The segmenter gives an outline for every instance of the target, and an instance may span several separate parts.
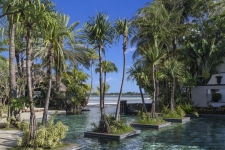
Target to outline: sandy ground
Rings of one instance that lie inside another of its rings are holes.
[[[18,137],[22,134],[22,131],[18,130],[0,130],[0,150],[7,150],[8,148],[15,147],[17,145],[17,141]],[[25,119],[27,121],[29,121],[30,116],[30,112],[25,112],[21,114],[21,118],[22,120]],[[63,149],[67,150],[72,149],[79,149],[80,145],[78,144],[71,144],[71,145]],[[43,114],[43,112],[35,112],[36,118],[39,121],[41,121]],[[51,117],[49,116],[55,113],[55,111],[53,110],[51,110],[47,113],[49,114],[48,117]],[[2,123],[6,122],[6,118],[4,118],[0,120],[1,124]],[[65,114],[65,111],[58,111],[58,114]],[[61,148],[60,150],[62,150]]]

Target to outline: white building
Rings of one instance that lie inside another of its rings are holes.
[[[193,104],[198,106],[196,107],[206,107],[210,105],[214,107],[218,107],[225,106],[225,63],[222,64],[216,67],[218,74],[216,74],[212,75],[212,76],[207,84],[208,85],[201,86],[197,86],[193,88],[192,88],[191,92],[192,96],[192,101],[195,103]],[[212,89],[216,89],[217,91],[217,93],[221,93],[222,97],[220,101],[218,102],[212,102]],[[217,83],[217,79],[216,76],[222,76],[220,85]],[[224,57],[223,62],[225,62],[225,58]]]

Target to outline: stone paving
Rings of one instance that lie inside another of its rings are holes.
[[[0,150],[7,150],[9,148],[15,147],[17,144],[17,140],[22,132],[23,131],[17,130],[0,130]],[[81,145],[77,144],[70,144],[69,146],[59,150],[64,150],[80,149],[81,147]],[[29,121],[30,116],[30,112],[25,112],[21,114],[21,119],[26,119],[24,120]],[[35,113],[37,121],[41,121],[43,114],[43,112],[37,112]],[[55,111],[54,110],[50,110],[48,113],[48,117],[49,119],[50,115],[54,114]],[[4,118],[0,120],[0,123],[2,123],[6,122],[6,118]],[[58,114],[65,114],[65,111],[58,111]]]
[[[17,144],[17,139],[22,132],[23,131],[17,130],[0,130],[0,150],[7,150],[8,148],[15,147]]]

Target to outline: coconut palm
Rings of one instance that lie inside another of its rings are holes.
[[[117,104],[115,118],[118,122],[119,118],[118,115],[119,117],[120,104],[120,100],[122,93],[123,86],[125,77],[126,69],[126,51],[128,42],[128,38],[131,34],[131,22],[127,21],[126,17],[125,19],[121,20],[116,20],[115,23],[115,27],[118,33],[118,34],[123,36],[123,45],[122,43],[123,47],[123,71],[122,80],[121,84],[120,91]]]
[[[36,27],[41,25],[42,21],[48,16],[46,12],[46,6],[42,5],[39,0],[33,0],[29,1],[25,0],[21,0],[18,6],[21,10],[25,10],[24,11],[18,14],[19,19],[24,26],[25,30],[26,50],[26,68],[27,86],[28,94],[30,105],[30,139],[34,139],[35,138],[36,124],[36,119],[34,110],[34,106],[32,90],[32,84],[31,65],[31,37],[32,37],[31,33],[32,29],[36,28]]]
[[[100,108],[101,112],[100,127],[101,132],[105,132],[110,133],[110,128],[105,115],[105,112],[103,104],[103,97],[102,78],[102,51],[104,47],[108,44],[112,44],[114,40],[114,37],[115,33],[113,28],[108,20],[108,16],[107,16],[103,13],[98,13],[96,17],[91,17],[89,21],[84,24],[84,34],[87,37],[90,44],[95,45],[98,51],[99,59],[99,69],[100,67],[99,76],[100,96]]]
[[[87,103],[91,95],[93,84],[93,67],[95,63],[95,62],[98,58],[98,54],[97,56],[96,51],[97,50],[94,49],[90,50],[88,53],[87,51],[88,58],[89,58],[91,62],[90,61],[91,67],[91,86],[90,93],[87,99]]]
[[[128,75],[127,80],[136,81],[139,88],[140,93],[141,95],[143,107],[144,112],[147,113],[147,111],[144,98],[143,94],[142,89],[143,88],[147,86],[148,88],[149,82],[148,76],[147,76],[143,67],[139,65],[135,64],[133,64],[133,66],[127,69],[129,70],[127,71]]]
[[[104,100],[105,94],[106,90],[105,92],[106,84],[105,86],[106,82],[106,74],[112,72],[118,72],[118,69],[114,63],[107,61],[102,61],[102,71],[104,75],[103,79],[104,77],[104,82],[103,86],[104,84],[103,93],[103,108],[104,106]],[[100,71],[100,68],[96,68],[95,71],[96,73]],[[100,64],[96,65],[99,66],[99,65]]]
[[[161,69],[162,74],[161,77],[169,79],[170,87],[170,107],[171,111],[174,111],[176,106],[175,105],[175,80],[176,78],[179,82],[177,83],[183,84],[187,82],[186,80],[188,80],[188,76],[191,74],[186,71],[186,70],[183,63],[178,61],[175,59],[171,60],[169,60],[164,63],[164,66],[162,70]]]
[[[105,93],[108,92],[109,88],[110,90],[110,85],[107,83],[105,83],[101,86],[105,89]],[[100,87],[98,86],[97,85],[96,90],[93,91],[98,95],[100,95]]]
[[[50,26],[49,24],[45,26],[44,27],[44,38],[45,44],[47,48],[46,50],[48,62],[47,60],[48,65],[47,63],[48,72],[47,70],[48,80],[48,89],[46,97],[44,111],[42,120],[42,124],[45,126],[47,122],[47,115],[49,103],[50,96],[51,92],[52,84],[52,72],[54,56],[58,57],[59,60],[61,56],[63,60],[64,58],[64,57],[60,41],[59,40],[61,37],[66,36],[70,39],[73,39],[72,35],[71,37],[71,32],[68,32],[63,26],[62,28],[58,22],[59,21],[55,14],[52,14],[54,18],[52,18]]]
[[[9,28],[10,30],[9,34],[10,33],[9,37],[10,37],[9,54],[9,73],[10,71],[9,77],[10,89],[9,100],[9,104],[10,104],[11,98],[12,99],[16,97],[16,83],[15,66],[14,62],[15,54],[15,39],[14,41],[16,28],[15,20],[13,20],[13,16],[10,17],[10,18],[11,22],[10,20],[10,24]],[[10,109],[10,105],[9,105],[8,104],[8,114],[7,121],[9,118],[11,113],[9,113],[11,111]]]
[[[59,38],[58,41],[61,45],[63,52],[65,60],[64,60],[63,61],[63,57],[55,55],[54,56],[55,67],[56,73],[56,84],[57,90],[59,93],[60,81],[60,73],[63,68],[63,64],[65,64],[65,61],[66,60],[68,60],[73,66],[77,66],[79,62],[82,65],[87,68],[89,67],[89,60],[85,52],[87,51],[87,50],[86,46],[77,39],[80,38],[79,31],[80,33],[81,29],[75,30],[74,32],[74,30],[77,26],[79,23],[80,22],[75,22],[68,26],[69,18],[71,18],[67,15],[63,14],[58,14],[57,16],[59,20],[58,24],[59,23],[62,29],[70,34],[70,37],[73,37],[74,40],[71,41],[71,39],[68,40],[68,37],[66,33],[64,36],[62,34]],[[69,41],[66,44],[65,43],[64,45],[65,41]]]
[[[157,39],[155,37],[155,42],[154,46],[150,46],[150,44],[144,45],[139,48],[142,50],[143,54],[143,58],[145,62],[143,62],[147,65],[151,65],[150,66],[152,70],[152,74],[153,88],[153,95],[152,104],[151,113],[150,117],[153,118],[157,117],[155,115],[155,102],[157,101],[156,96],[157,93],[156,88],[157,88],[156,85],[156,67],[160,62],[163,56],[163,54],[162,49],[158,47]]]
[[[86,54],[85,52],[89,50],[80,42],[78,38],[80,37],[79,33],[80,31],[79,29],[74,31],[75,27],[79,24],[79,22],[75,22],[68,26],[69,18],[70,17],[64,14],[56,14],[57,19],[58,31],[55,33],[58,34],[54,37],[58,36],[58,39],[55,41],[59,44],[58,45],[59,50],[55,51],[54,55],[53,56],[53,65],[55,69],[56,73],[56,89],[58,93],[60,90],[60,80],[61,72],[65,70],[66,64],[67,66],[66,61],[67,61],[73,66],[78,66],[78,64],[80,64],[87,68],[89,67],[89,59]],[[34,53],[34,57],[37,58],[37,57],[41,58],[45,65],[46,64],[47,64],[48,59],[47,58],[48,52],[47,54],[46,47],[42,47],[41,49],[37,49]]]
[[[21,11],[25,11],[23,9],[19,9],[16,7],[20,1],[16,0],[1,0],[0,3],[1,10],[0,17],[1,18],[5,16],[13,15],[23,12]]]

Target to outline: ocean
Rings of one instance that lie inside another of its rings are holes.
[[[123,96],[122,95],[121,100],[127,100],[127,103],[142,103],[141,97],[140,95],[136,95],[134,96]],[[107,96],[109,95],[105,96],[105,101],[104,99],[105,105],[109,105],[109,104],[113,105],[117,104],[118,99],[118,95],[116,96]],[[91,96],[89,99],[88,105],[99,105],[100,97],[98,96]],[[150,103],[153,101],[146,95],[144,95],[145,103]]]

